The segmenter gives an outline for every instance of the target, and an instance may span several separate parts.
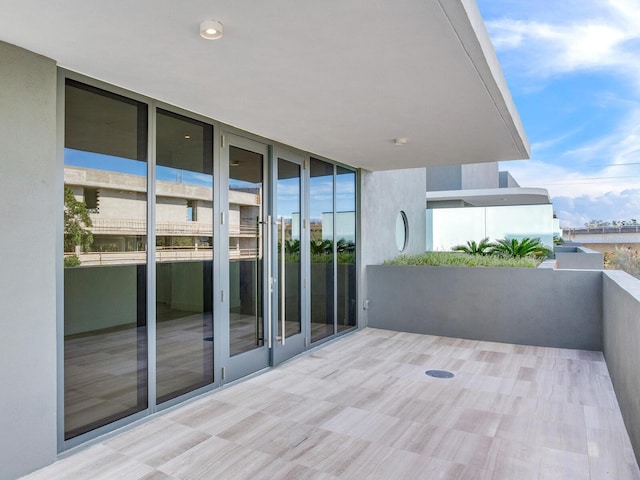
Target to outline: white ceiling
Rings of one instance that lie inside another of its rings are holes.
[[[529,188],[515,187],[513,188],[482,189],[427,192],[426,196],[427,200],[427,207],[431,202],[454,201],[461,200],[470,205],[479,207],[492,206],[525,205],[552,204],[547,190],[542,188]]]
[[[83,0],[0,0],[0,39],[55,59],[61,66],[198,113],[242,129],[341,162],[374,171],[390,169],[528,158],[529,146],[474,0],[113,0],[99,2]],[[214,18],[224,23],[224,38],[206,42],[198,36],[200,21]],[[393,138],[408,137],[406,146],[393,146]]]

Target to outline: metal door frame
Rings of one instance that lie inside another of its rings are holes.
[[[273,243],[271,250],[271,256],[274,290],[272,300],[272,347],[271,354],[272,366],[283,362],[304,351],[309,344],[309,325],[310,317],[308,297],[309,273],[309,231],[307,194],[308,190],[308,160],[305,155],[280,147],[274,147],[271,166],[272,192],[271,203],[272,213],[271,238],[276,239]],[[300,300],[301,332],[282,341],[282,332],[278,332],[279,309],[277,296],[282,294],[283,285],[278,275],[278,247],[277,242],[279,225],[277,215],[277,198],[278,164],[279,158],[300,166],[300,261],[301,265],[300,278]]]
[[[230,323],[229,300],[230,293],[229,274],[229,260],[230,256],[229,241],[229,148],[233,146],[263,155],[263,200],[262,222],[267,222],[270,215],[270,194],[271,190],[270,165],[271,161],[269,145],[240,135],[236,132],[223,129],[221,138],[220,161],[221,186],[219,190],[221,254],[220,268],[221,288],[218,301],[220,308],[217,318],[220,325],[220,340],[217,345],[220,350],[222,359],[220,376],[222,384],[233,381],[270,366],[270,346],[272,342],[269,317],[271,312],[271,301],[268,265],[268,256],[263,255],[263,270],[262,274],[263,286],[262,300],[263,304],[263,345],[254,349],[232,356],[230,354]],[[268,252],[268,234],[270,230],[263,224],[262,252]]]

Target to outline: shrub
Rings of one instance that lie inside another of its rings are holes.
[[[640,279],[640,257],[637,251],[634,251],[628,248],[621,247],[616,247],[614,252],[605,254],[605,268],[607,269],[622,270],[635,277]]]
[[[521,240],[515,238],[507,239],[507,238],[496,241],[494,245],[493,253],[499,255],[506,257],[518,258],[529,257],[545,258],[551,255],[553,253],[543,244],[542,244],[539,238],[532,238],[526,237]]]
[[[465,245],[457,245],[451,248],[453,249],[451,250],[466,253],[472,255],[487,255],[492,254],[495,248],[495,244],[489,241],[487,236],[478,243],[475,242],[475,240],[471,241],[467,241]]]
[[[64,267],[75,267],[80,265],[80,260],[78,256],[74,254],[72,255],[68,255],[64,257]]]
[[[493,256],[473,255],[465,253],[449,252],[426,252],[421,254],[411,255],[401,255],[384,263],[386,265],[432,266],[448,266],[471,267],[501,267],[534,268],[541,264],[541,260],[528,257],[522,258],[512,258],[497,256]]]

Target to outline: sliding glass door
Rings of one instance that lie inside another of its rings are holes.
[[[273,303],[275,323],[273,321],[273,363],[277,364],[303,351],[308,328],[305,318],[306,306],[306,288],[304,288],[307,271],[308,252],[305,227],[308,223],[304,198],[304,182],[305,164],[303,156],[279,149],[274,156],[274,223],[272,227],[272,236],[276,241],[272,249],[275,295],[276,299]]]
[[[65,90],[64,209],[64,439],[68,440],[148,408],[147,299],[146,237],[147,231],[147,142],[148,106],[143,103],[67,79]]]
[[[134,94],[127,96],[97,87],[98,82],[83,83],[67,77],[60,91],[64,96],[64,236],[63,377],[60,406],[60,441],[65,449],[220,385],[289,359],[313,344],[330,338],[356,325],[356,171],[224,127],[218,128],[212,121]]]
[[[357,294],[356,247],[356,175],[355,171],[311,157],[310,162],[309,186],[310,236],[310,307],[311,342],[316,342],[356,326],[357,319],[356,298]]]
[[[271,265],[267,260],[271,241],[269,225],[271,220],[267,203],[268,195],[267,175],[268,163],[268,149],[266,145],[238,136],[226,134],[227,144],[223,151],[223,161],[228,172],[227,195],[227,223],[228,250],[227,273],[228,288],[222,292],[224,306],[227,316],[225,334],[226,365],[224,381],[229,381],[266,367],[269,363],[271,313],[269,309],[271,289]]]
[[[214,381],[213,288],[213,126],[163,109],[156,109],[156,165],[155,176],[156,206],[155,210],[156,282],[156,400],[158,404],[210,384]]]

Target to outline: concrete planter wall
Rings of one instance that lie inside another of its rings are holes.
[[[509,268],[392,266],[367,266],[369,309],[369,326],[377,328],[463,338],[531,345],[592,350],[602,350],[602,273],[598,271],[564,271],[544,269]]]
[[[621,271],[604,271],[603,276],[603,323],[604,353],[607,365],[625,424],[635,451],[636,459],[640,461],[640,351],[639,347],[640,343],[640,281]]]
[[[604,257],[602,253],[579,246],[568,246],[566,247],[555,247],[554,251],[557,262],[556,263],[556,269],[577,269],[600,270],[604,269]]]

